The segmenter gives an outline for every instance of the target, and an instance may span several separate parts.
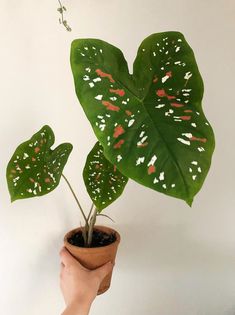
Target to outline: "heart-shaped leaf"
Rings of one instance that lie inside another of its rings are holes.
[[[50,148],[54,143],[55,138],[52,129],[48,126],[44,126],[41,130],[34,134],[31,139],[23,143],[18,146],[9,163],[7,169],[7,175],[8,187],[12,201],[19,199],[45,195],[55,189],[59,183],[63,169],[72,150],[72,145],[69,143],[63,143],[53,150]]]
[[[158,191],[184,200],[191,206],[194,195],[198,192],[202,185],[209,169],[214,148],[214,137],[212,129],[202,110],[201,103],[203,92],[203,82],[197,66],[193,52],[182,34],[178,32],[167,32],[152,35],[145,39],[140,46],[133,66],[133,75],[129,74],[127,63],[121,51],[117,48],[103,41],[95,39],[81,39],[73,41],[71,51],[71,63],[77,95],[98,139],[104,148],[104,155],[125,175],[146,186]]]
[[[90,152],[87,157],[86,163],[83,172],[83,176],[86,187],[89,195],[99,212],[100,212],[109,205],[117,199],[122,193],[128,180],[128,178],[119,172],[115,165],[111,164],[105,157],[103,153],[103,147],[98,141]]]

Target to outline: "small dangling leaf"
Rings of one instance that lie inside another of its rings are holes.
[[[54,190],[58,185],[65,165],[72,150],[72,145],[69,143],[63,143],[53,150],[50,148],[54,143],[55,138],[52,129],[46,125],[33,135],[31,139],[19,145],[13,155],[7,167],[7,179],[9,192],[11,196],[11,201],[38,196],[44,195]]]
[[[105,208],[117,199],[122,193],[127,183],[128,178],[122,174],[119,170],[106,159],[103,153],[103,147],[98,141],[90,152],[87,157],[86,163],[83,172],[83,176],[87,191],[96,207],[99,213]]]

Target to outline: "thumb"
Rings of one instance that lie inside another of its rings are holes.
[[[105,276],[109,274],[112,270],[114,266],[114,262],[113,264],[111,261],[98,268],[93,271],[92,272],[102,280],[106,277]]]

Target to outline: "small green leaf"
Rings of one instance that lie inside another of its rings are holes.
[[[52,129],[48,126],[44,126],[41,130],[34,134],[31,139],[19,145],[16,150],[7,166],[7,179],[9,192],[11,196],[11,201],[15,201],[15,200],[45,195],[53,190],[58,186],[62,173],[64,167],[72,150],[72,145],[68,143],[61,144],[52,151],[51,147],[54,143],[55,138]]]
[[[80,39],[73,41],[71,49],[71,63],[77,95],[98,139],[104,148],[104,154],[111,163],[116,164],[118,169],[127,177],[155,190],[171,196],[184,199],[190,206],[195,195],[201,188],[209,170],[215,143],[213,131],[203,112],[201,103],[203,95],[203,82],[196,63],[194,53],[182,34],[178,32],[166,32],[154,34],[146,38],[139,47],[133,67],[133,74],[129,73],[128,66],[122,52],[113,45],[98,39]]]
[[[103,147],[98,141],[90,152],[87,157],[86,163],[83,172],[83,176],[86,187],[89,195],[99,212],[100,212],[109,205],[117,199],[122,193],[128,180],[128,178],[122,174],[118,170],[115,165],[112,165],[105,157],[103,153]]]

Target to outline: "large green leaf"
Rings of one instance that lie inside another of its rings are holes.
[[[101,144],[97,142],[90,152],[87,157],[86,163],[83,172],[83,176],[86,187],[89,195],[99,212],[100,212],[109,205],[117,199],[122,193],[128,180],[128,178],[119,172],[115,165],[111,164],[105,157],[103,153],[103,148]]]
[[[54,143],[55,138],[52,129],[48,126],[44,126],[41,130],[34,134],[31,139],[19,145],[13,155],[7,167],[7,175],[8,187],[12,201],[19,199],[27,198],[44,195],[55,189],[59,183],[63,169],[72,150],[72,145],[69,143],[65,143],[52,150],[51,147]]]
[[[191,206],[194,195],[198,192],[202,185],[209,169],[214,148],[214,137],[212,129],[202,110],[201,103],[203,92],[203,82],[197,66],[193,52],[182,34],[178,32],[165,32],[151,35],[143,41],[138,50],[133,69],[133,75],[129,74],[127,63],[121,51],[117,48],[103,41],[95,39],[80,39],[73,41],[71,49],[71,63],[77,95],[98,139],[103,146],[105,156],[125,175],[146,186],[158,191],[184,200]]]

